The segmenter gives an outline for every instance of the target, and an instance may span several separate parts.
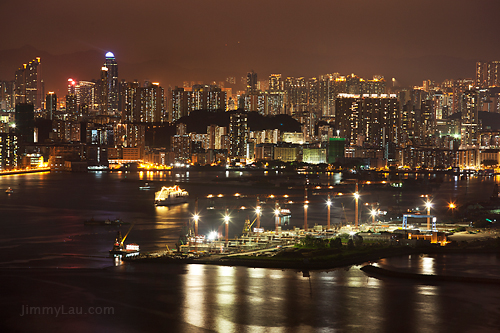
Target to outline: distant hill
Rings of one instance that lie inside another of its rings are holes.
[[[222,112],[224,111],[213,111],[199,110],[191,112],[189,116],[182,117],[176,122],[186,124],[188,132],[206,133],[207,127],[212,124],[220,126],[228,127],[229,123],[230,115],[237,111]],[[288,115],[264,116],[256,112],[248,112],[248,125],[250,130],[255,131],[270,129],[278,129],[282,132],[301,132],[301,124],[297,121]]]

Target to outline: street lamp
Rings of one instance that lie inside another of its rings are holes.
[[[278,233],[278,228],[280,225],[280,208],[278,202],[279,201],[276,201],[275,206],[275,211],[274,209],[275,217],[275,232]]]
[[[199,216],[198,214],[194,214],[193,218],[195,223],[195,252],[197,252],[198,236],[198,224]]]
[[[377,211],[374,209],[372,209],[370,213],[372,217],[372,225],[375,224],[375,216],[377,215]]]
[[[430,216],[430,210],[432,206],[432,205],[431,201],[427,200],[425,204],[425,205],[427,209],[427,216],[428,214],[427,221],[427,230],[430,230],[430,219],[429,214]]]
[[[359,198],[360,196],[358,192],[356,192],[354,193],[355,201],[355,228],[358,228],[358,204]]]
[[[452,218],[454,218],[454,210],[456,207],[455,203],[454,202],[450,202],[448,207],[452,210]]]
[[[225,225],[225,243],[227,247],[228,241],[228,225],[230,218],[228,214],[228,211],[226,207],[226,213],[224,217]]]
[[[331,209],[331,205],[332,203],[330,198],[330,194],[328,195],[327,204],[328,209],[327,222],[327,230],[331,229],[330,228],[331,223],[330,222],[331,216],[330,218],[331,213],[330,215]]]
[[[308,205],[309,201],[305,201],[304,206],[304,231],[308,231],[307,217],[307,213]]]

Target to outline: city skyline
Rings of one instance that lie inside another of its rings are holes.
[[[426,1],[412,1],[402,4],[387,0],[374,3],[365,1],[349,2],[342,1],[332,2],[321,1],[311,4],[290,1],[256,2],[245,4],[222,1],[212,4],[195,1],[188,5],[180,3],[153,3],[148,6],[125,2],[114,3],[115,15],[106,18],[106,33],[100,32],[100,24],[91,24],[100,18],[92,1],[81,4],[69,4],[58,1],[40,3],[32,1],[0,5],[3,13],[13,13],[2,20],[2,25],[18,27],[18,34],[4,36],[1,49],[0,79],[9,81],[12,69],[39,56],[43,59],[46,88],[60,93],[66,78],[71,77],[81,80],[97,78],[99,74],[88,70],[101,62],[101,55],[109,51],[114,53],[120,66],[120,76],[128,81],[136,79],[158,81],[165,87],[179,85],[183,81],[219,81],[228,76],[244,76],[251,70],[264,74],[281,73],[285,75],[310,77],[335,72],[347,74],[355,73],[363,77],[379,74],[389,78],[395,77],[403,86],[420,84],[423,79],[439,80],[474,77],[473,64],[477,61],[491,61],[496,59],[500,49],[494,42],[495,34],[490,24],[499,5],[496,1],[482,1],[478,3],[442,1],[438,3]],[[58,19],[41,22],[44,13],[56,9]],[[38,16],[22,15],[28,9],[43,14]],[[28,33],[36,26],[37,34]]]

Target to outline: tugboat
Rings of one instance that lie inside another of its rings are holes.
[[[189,195],[188,191],[183,190],[177,185],[171,187],[167,187],[163,186],[160,191],[155,193],[155,206],[164,206],[178,204],[187,202]]]
[[[134,256],[139,254],[139,245],[133,243],[131,244],[124,245],[124,242],[131,230],[133,226],[133,224],[129,229],[126,235],[122,238],[121,232],[119,230],[117,233],[113,247],[109,252],[111,256],[123,256],[127,257]]]
[[[14,192],[12,188],[11,187],[7,187],[9,188],[4,192],[7,194],[12,194]]]

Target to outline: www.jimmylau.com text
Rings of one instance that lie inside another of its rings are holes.
[[[61,315],[114,315],[114,307],[81,307],[63,306],[65,305],[57,306],[33,306],[23,305],[21,309],[20,316],[41,315],[46,315],[53,316],[57,317]]]

